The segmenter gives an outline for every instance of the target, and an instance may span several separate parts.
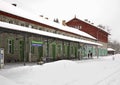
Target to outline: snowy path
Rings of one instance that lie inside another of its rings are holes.
[[[119,85],[120,83],[120,69],[118,69],[118,70],[109,75],[96,83],[95,85]]]
[[[117,63],[115,66],[110,66],[112,67],[114,67],[112,68],[116,71],[114,71],[107,76],[102,79],[95,84],[96,85],[120,85],[120,55],[117,55],[113,56],[116,57],[116,60],[112,62]],[[111,57],[110,56],[110,58],[111,58]],[[112,57],[112,58],[113,58],[113,57]]]
[[[73,61],[63,60],[55,62],[49,63],[47,63],[43,65],[24,66],[14,67],[16,68],[9,68],[11,67],[4,69],[0,70],[0,85],[7,85],[120,85],[120,55],[115,55],[115,60],[112,60],[113,56],[103,57],[98,59],[96,58],[88,60],[77,61]],[[6,81],[8,81],[12,84],[5,84]],[[1,84],[1,80],[3,83]]]

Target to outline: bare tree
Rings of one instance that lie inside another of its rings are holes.
[[[99,24],[98,27],[104,30],[106,30],[110,35],[111,28],[110,30],[109,26],[104,26],[106,25]]]
[[[108,46],[109,47],[113,48],[115,51],[115,53],[120,53],[120,43],[118,41],[114,40],[113,41],[109,41]]]

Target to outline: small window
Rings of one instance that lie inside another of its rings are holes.
[[[13,24],[13,21],[11,20],[8,22]]]
[[[22,26],[24,26],[23,22],[21,25]]]
[[[31,26],[32,28],[36,28],[32,25]]]
[[[42,30],[40,27],[39,30]]]
[[[45,31],[50,32],[48,30]]]
[[[13,54],[14,52],[14,40],[12,39],[8,39],[8,53],[9,53]]]
[[[82,29],[82,26],[79,26],[79,29]]]
[[[25,27],[29,27],[29,25],[27,24],[25,24]]]

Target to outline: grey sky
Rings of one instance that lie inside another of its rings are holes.
[[[23,8],[23,9],[37,14],[42,15],[51,19],[57,18],[61,20],[65,20],[67,21],[71,19],[76,15],[78,18],[82,20],[87,19],[94,23],[95,23],[95,25],[101,24],[109,27],[110,30],[111,28],[111,38],[114,40],[118,40],[120,42],[119,36],[120,36],[119,30],[120,20],[120,0],[2,0],[12,3],[17,3],[18,7]]]

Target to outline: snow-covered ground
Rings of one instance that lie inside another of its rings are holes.
[[[5,69],[1,69],[0,72],[0,85],[120,85],[120,54],[115,54],[117,55],[111,56],[96,58],[88,60],[75,61],[63,60],[58,61],[44,64],[42,65],[27,65],[25,66],[17,64],[18,65],[9,65],[9,68],[5,67]],[[113,58],[113,57],[115,57],[114,61]],[[13,67],[14,66],[16,67]]]

